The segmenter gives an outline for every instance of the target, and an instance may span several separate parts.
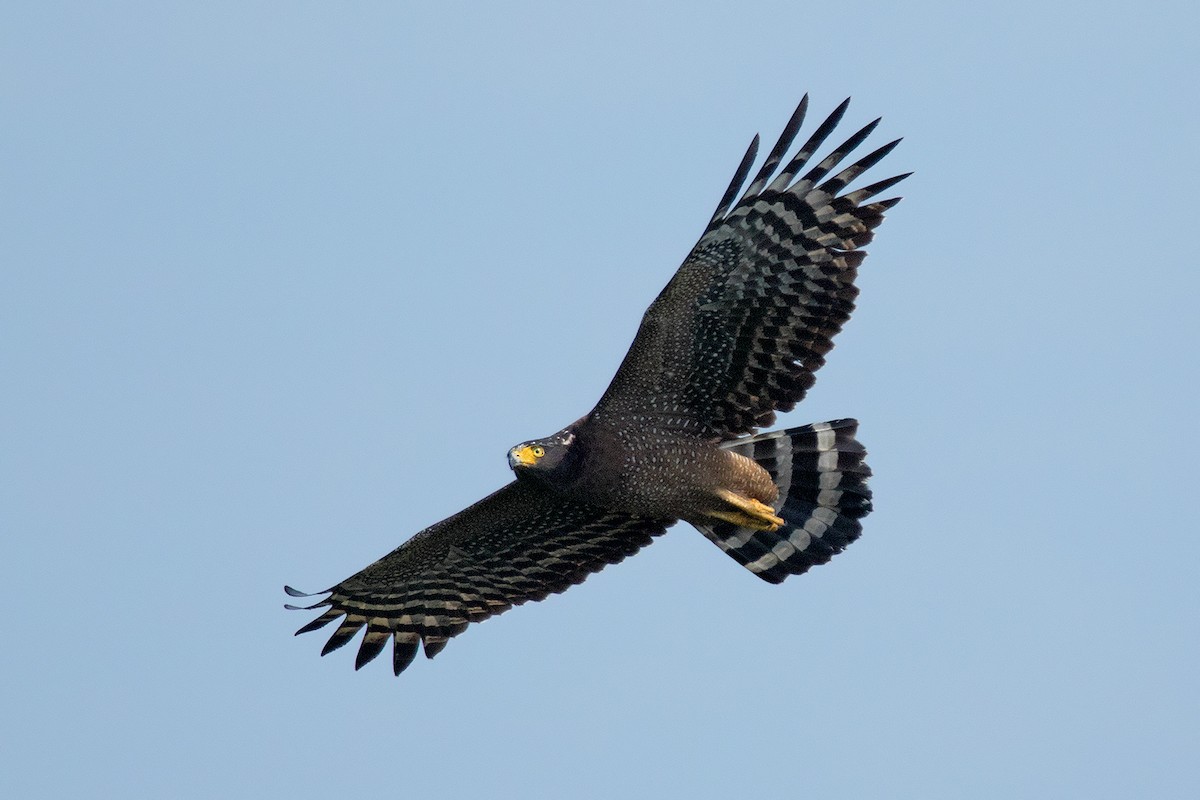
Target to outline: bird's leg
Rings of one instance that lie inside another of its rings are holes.
[[[743,527],[757,530],[774,531],[784,525],[784,520],[776,515],[773,508],[755,499],[724,489],[717,489],[715,493],[719,498],[733,507],[732,509],[708,511],[705,515]]]

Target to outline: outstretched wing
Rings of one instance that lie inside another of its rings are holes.
[[[756,176],[734,204],[757,152],[756,135],[706,230],[671,281],[647,311],[630,350],[593,414],[621,418],[654,416],[659,426],[704,437],[728,439],[772,423],[776,411],[790,411],[807,391],[832,344],[832,339],[849,317],[858,291],[853,282],[865,255],[862,249],[897,198],[863,204],[908,176],[902,174],[847,193],[845,187],[890,152],[900,140],[886,144],[828,178],[829,174],[873,131],[879,119],[862,128],[797,180],[798,176],[842,118],[849,101],[840,104],[779,173],[775,174],[802,124],[807,106],[806,95]]]
[[[529,481],[516,481],[459,513],[419,533],[391,553],[329,590],[329,597],[305,609],[327,609],[317,618],[300,629],[297,634],[313,631],[344,617],[321,652],[326,654],[346,644],[365,626],[366,631],[357,653],[356,670],[377,656],[389,641],[393,640],[393,668],[397,675],[412,662],[422,641],[426,656],[431,658],[472,622],[476,622],[528,601],[539,600],[581,582],[590,574],[635,553],[674,522],[603,511],[561,499]],[[284,588],[293,597],[308,596],[291,588]]]

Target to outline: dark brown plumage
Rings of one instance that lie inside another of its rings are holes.
[[[631,555],[680,518],[685,520],[758,576],[773,583],[828,560],[860,535],[860,518],[870,512],[869,471],[851,419],[747,436],[800,402],[854,306],[856,273],[874,229],[897,199],[865,202],[908,176],[900,175],[845,194],[846,186],[898,144],[885,144],[834,175],[830,174],[873,130],[878,120],[863,128],[797,179],[840,120],[849,101],[841,104],[780,171],[808,107],[805,96],[763,165],[739,198],[759,143],[756,136],[699,242],[646,313],[628,354],[594,410],[555,435],[516,446],[508,456],[518,479],[473,506],[423,531],[380,560],[327,591],[328,597],[306,608],[325,610],[298,634],[342,620],[321,654],[343,646],[365,627],[355,667],[368,663],[392,640],[394,670],[398,675],[414,658],[420,642],[429,658],[470,623],[580,583],[587,575]]]

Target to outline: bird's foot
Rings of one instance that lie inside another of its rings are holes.
[[[772,507],[752,498],[746,497],[725,489],[718,489],[716,493],[720,499],[732,506],[732,509],[708,511],[707,516],[747,528],[772,532],[779,529],[785,521],[777,515]]]

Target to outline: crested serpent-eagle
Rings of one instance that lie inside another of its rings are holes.
[[[840,104],[790,160],[784,161],[803,122],[808,102],[804,97],[759,171],[742,191],[758,150],[756,135],[699,241],[646,313],[626,357],[594,410],[556,434],[514,446],[507,455],[516,480],[461,512],[425,529],[373,564],[321,594],[328,596],[305,608],[325,610],[296,633],[310,632],[341,618],[321,655],[343,646],[365,627],[355,664],[359,669],[392,642],[395,674],[409,666],[421,644],[430,658],[470,624],[560,591],[635,553],[679,520],[685,520],[752,573],[773,584],[827,561],[861,534],[860,520],[872,509],[864,447],[855,440],[856,420],[848,419],[755,434],[802,399],[854,306],[856,273],[875,228],[898,199],[870,200],[908,176],[904,174],[847,192],[847,186],[891,151],[898,139],[833,172],[875,129],[875,119],[805,171],[839,123],[850,101]],[[312,596],[284,587],[294,597]]]

